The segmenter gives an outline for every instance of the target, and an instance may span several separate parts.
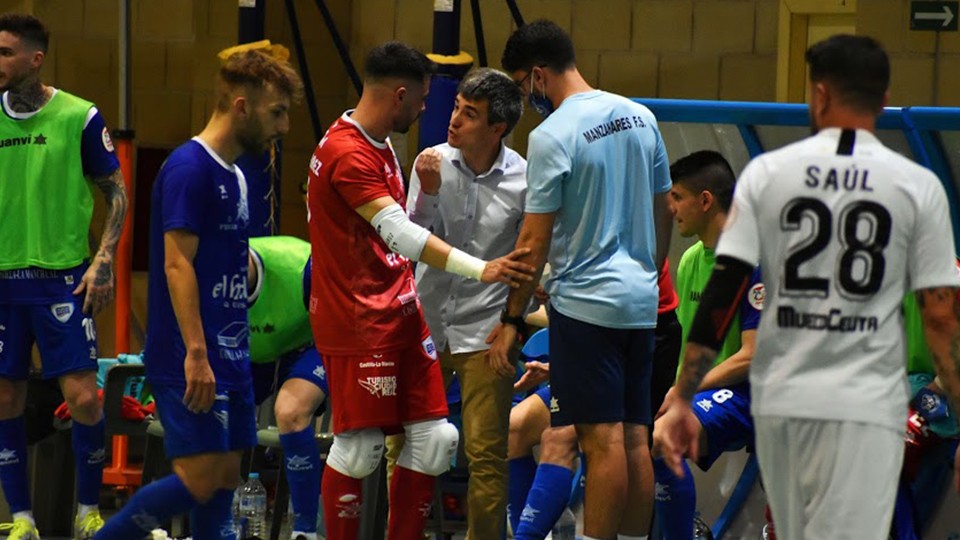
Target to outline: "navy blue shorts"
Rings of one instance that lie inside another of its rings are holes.
[[[274,362],[258,363],[251,363],[255,401],[258,405],[277,392],[287,380],[295,378],[302,379],[312,383],[317,386],[329,397],[329,392],[326,375],[321,356],[312,344],[305,348],[287,353]]]
[[[82,313],[84,295],[70,296],[43,304],[0,304],[0,377],[12,380],[26,380],[29,373],[32,345],[36,342],[41,358],[44,378],[53,378],[76,372],[97,370],[98,352],[94,319]]]
[[[750,411],[750,384],[745,382],[725,388],[712,389],[696,393],[692,402],[692,409],[706,433],[708,442],[708,454],[698,461],[698,466],[704,470],[708,470],[721,454],[728,451],[734,451],[753,446],[755,429]]]
[[[186,386],[170,385],[153,385],[153,391],[164,432],[164,447],[168,459],[211,453],[223,453],[251,448],[257,445],[257,433],[256,414],[252,388],[225,391],[218,388],[213,408],[205,413],[192,413],[182,402]]]
[[[551,307],[549,315],[550,327],[549,333],[551,402],[557,404],[557,410],[551,412],[551,426],[624,422],[648,425],[651,420],[650,387],[655,329],[613,329],[582,322],[563,315]]]

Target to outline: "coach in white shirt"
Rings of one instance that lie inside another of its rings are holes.
[[[654,441],[676,466],[693,443],[690,398],[713,358],[736,292],[759,262],[768,285],[750,376],[758,458],[779,537],[792,539],[886,539],[889,530],[903,454],[903,415],[908,405],[901,300],[914,290],[922,312],[927,340],[939,374],[955,404],[960,396],[960,326],[956,296],[958,280],[954,264],[954,243],[946,196],[940,181],[929,171],[883,146],[873,132],[887,99],[889,60],[879,43],[869,37],[838,35],[811,46],[806,55],[810,68],[810,116],[816,135],[754,159],[744,170],[737,185],[733,205],[716,251],[716,266],[690,330],[683,369],[677,381],[678,395],[659,422]]]
[[[409,218],[456,248],[485,261],[513,252],[523,218],[526,189],[526,160],[502,143],[522,114],[522,93],[509,77],[494,69],[480,68],[469,73],[460,84],[448,130],[448,142],[423,151],[418,157],[410,183],[407,207]],[[426,319],[439,353],[445,384],[456,374],[461,388],[464,440],[470,475],[467,494],[469,539],[499,539],[503,535],[507,497],[507,440],[515,365],[494,365],[488,358],[486,338],[500,321],[500,313],[509,289],[500,284],[486,284],[419,264],[415,277]]]

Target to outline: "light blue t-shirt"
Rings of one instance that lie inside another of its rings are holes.
[[[669,159],[654,116],[649,109],[624,97],[597,90],[570,96],[529,135],[526,213],[557,213],[549,255],[551,274],[547,286],[552,306],[564,315],[581,321],[609,328],[655,328],[658,300],[653,195],[670,190]]]

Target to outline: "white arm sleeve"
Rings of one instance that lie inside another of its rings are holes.
[[[419,260],[423,249],[430,234],[428,230],[410,221],[399,204],[391,204],[380,211],[372,218],[371,223],[384,241],[391,250],[412,260]]]

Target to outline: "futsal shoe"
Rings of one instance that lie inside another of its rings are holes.
[[[10,526],[10,531],[7,537],[7,540],[40,540],[39,533],[33,521],[29,519],[21,518],[17,518]]]
[[[81,519],[78,517],[75,522],[74,533],[73,540],[88,540],[92,539],[96,532],[100,530],[104,525],[104,521],[97,510],[93,510]]]

